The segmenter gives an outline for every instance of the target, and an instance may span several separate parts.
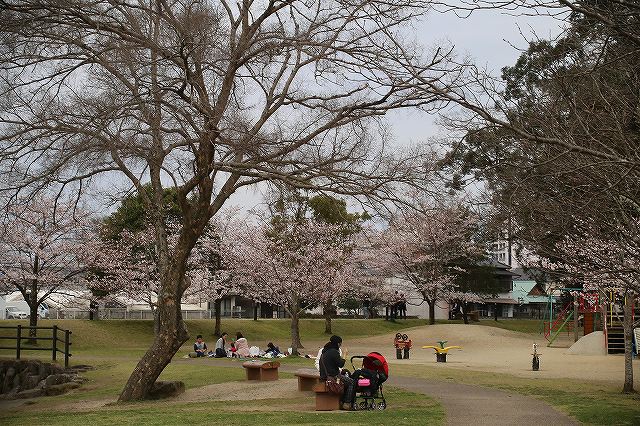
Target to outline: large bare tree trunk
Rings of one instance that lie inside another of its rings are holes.
[[[156,313],[159,329],[151,346],[138,363],[119,397],[119,401],[143,400],[147,397],[155,382],[164,369],[189,336],[181,314],[180,295],[170,293],[169,289],[177,287],[172,280],[180,280],[178,269],[174,269],[165,279],[170,283],[162,283],[163,292],[159,297]]]
[[[623,393],[634,393],[634,388],[632,352],[633,326],[633,318],[632,316],[635,299],[635,295],[628,291],[624,307],[624,317],[623,321],[624,337],[625,346],[624,359],[625,370],[624,377]]]
[[[29,332],[29,336],[31,338],[27,341],[31,345],[37,345],[37,339],[36,341],[37,333],[37,329],[35,328],[37,325],[37,304],[29,303],[29,313],[30,311],[29,324],[30,327]]]
[[[465,324],[469,324],[468,315],[468,306],[467,302],[461,302],[461,308],[463,319],[463,323]]]
[[[37,338],[37,329],[36,329],[38,318],[38,282],[36,278],[31,281],[31,286],[30,291],[27,295],[26,301],[29,307],[30,314],[29,321],[30,328],[29,333],[30,338],[28,343],[32,345],[36,345],[37,343],[36,336]],[[35,264],[35,270],[38,271],[38,258],[36,255]]]

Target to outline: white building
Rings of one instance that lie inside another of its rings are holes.
[[[422,296],[411,283],[401,278],[393,277],[395,278],[388,278],[387,282],[393,291],[397,291],[399,295],[403,295],[407,303],[407,316],[416,317],[422,319],[429,319],[429,307]],[[437,301],[435,309],[435,319],[442,319],[447,320],[449,317],[449,307],[446,301]]]
[[[490,243],[487,251],[492,258],[497,261],[508,265],[512,268],[518,268],[522,266],[519,263],[516,258],[516,244],[505,239],[499,239]]]

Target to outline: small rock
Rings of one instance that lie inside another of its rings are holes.
[[[15,368],[11,367],[10,367],[6,370],[5,377],[3,383],[2,389],[2,393],[9,393],[13,388],[13,382],[16,372]]]
[[[14,398],[19,399],[23,399],[39,397],[44,395],[44,391],[43,389],[39,389],[35,388],[37,389],[31,389],[22,391],[15,394]]]
[[[21,389],[26,390],[33,389],[37,387],[39,382],[40,382],[40,377],[37,375],[28,375],[27,377],[23,379],[22,385]]]
[[[69,391],[80,387],[80,384],[75,382],[69,382],[50,386],[43,389],[44,393],[48,396],[60,395],[68,392]]]
[[[55,374],[48,376],[45,380],[45,388],[73,381],[75,377],[74,375],[68,374]]]

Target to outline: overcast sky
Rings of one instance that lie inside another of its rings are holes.
[[[452,44],[458,57],[468,57],[480,67],[493,71],[498,76],[502,67],[514,64],[520,53],[519,49],[526,49],[527,43],[524,36],[531,38],[534,33],[541,38],[548,38],[559,34],[558,21],[542,17],[516,17],[497,13],[496,11],[480,11],[467,18],[458,18],[454,13],[432,13],[416,25],[416,37],[419,43],[425,46]],[[428,143],[428,139],[443,131],[435,123],[436,117],[416,111],[403,110],[389,114],[387,118],[396,142],[401,145]],[[225,206],[236,206],[246,211],[258,206],[262,203],[260,189],[255,186],[238,191]],[[128,181],[116,180],[105,186],[110,187],[114,184],[128,186]],[[104,212],[114,209],[117,205],[97,207]]]
[[[419,25],[417,38],[425,45],[437,45],[441,40],[453,44],[457,57],[469,57],[478,67],[487,69],[499,77],[502,67],[514,65],[522,49],[526,49],[528,44],[526,38],[531,39],[535,36],[542,38],[555,37],[560,31],[559,22],[549,17],[510,16],[491,10],[474,12],[469,18],[459,18],[453,13],[430,13]],[[405,142],[424,142],[426,138],[436,135],[440,130],[434,123],[435,117],[405,110],[391,114],[389,118],[396,138]]]
[[[464,19],[452,13],[431,13],[416,26],[418,42],[426,46],[439,45],[441,41],[454,45],[457,57],[468,57],[481,68],[486,68],[499,76],[501,68],[514,64],[520,54],[519,49],[526,49],[527,45],[526,37],[530,39],[535,35],[540,38],[549,38],[557,35],[560,31],[558,21],[547,17],[510,16],[493,11],[479,11]],[[436,117],[416,111],[403,110],[389,114],[388,119],[397,143],[401,145],[423,143],[443,131],[435,123]],[[249,209],[261,203],[259,190],[254,188],[240,191],[231,198],[230,204],[240,205],[244,209]]]

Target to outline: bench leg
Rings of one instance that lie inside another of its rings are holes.
[[[254,368],[246,368],[247,380],[261,380],[261,374],[260,369]]]
[[[331,411],[340,409],[340,397],[341,396],[326,392],[316,393],[316,411]]]
[[[314,378],[298,377],[298,390],[301,391],[312,391],[314,385],[320,383],[320,379]]]
[[[264,381],[273,381],[278,380],[278,370],[277,368],[273,368],[271,369],[262,369],[261,372],[261,380]]]

